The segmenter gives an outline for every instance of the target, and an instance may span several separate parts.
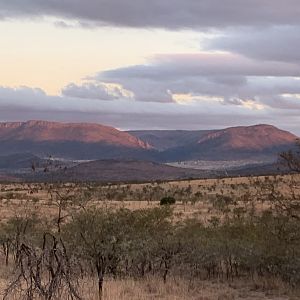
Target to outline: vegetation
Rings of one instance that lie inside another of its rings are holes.
[[[298,139],[296,147],[297,146],[295,150],[291,150],[287,152],[282,153],[280,156],[283,163],[292,171],[300,173],[300,139],[299,141]]]
[[[203,181],[180,183],[156,183],[140,185],[111,185],[101,186],[94,184],[33,184],[14,186],[1,186],[1,207],[13,207],[16,213],[18,205],[23,209],[11,217],[3,218],[0,224],[0,259],[7,268],[7,281],[3,293],[4,299],[90,299],[84,287],[90,282],[97,282],[96,286],[89,286],[89,290],[94,290],[98,299],[104,299],[104,289],[113,279],[130,282],[140,282],[154,278],[157,286],[161,284],[166,286],[175,280],[193,290],[193,283],[218,281],[225,282],[246,281],[255,285],[259,281],[265,283],[264,288],[271,289],[274,282],[279,282],[295,293],[300,285],[300,196],[298,175],[291,175],[287,177],[273,176],[247,178],[248,183],[242,179],[220,179],[213,181]],[[33,214],[32,210],[26,211],[25,207],[52,207],[51,214]],[[286,162],[294,164],[297,160],[297,152],[285,156]],[[144,203],[144,207],[126,207],[126,202],[131,203],[134,198],[140,203]],[[23,202],[17,202],[20,197]]]
[[[173,205],[177,202],[176,201],[174,197],[165,197],[160,200],[160,205]]]

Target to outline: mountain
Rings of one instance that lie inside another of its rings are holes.
[[[222,176],[226,173],[232,175],[267,174],[273,174],[281,172],[274,163],[279,153],[293,147],[297,136],[269,125],[259,125],[244,127],[234,127],[220,130],[182,131],[141,131],[121,132],[114,128],[96,124],[78,123],[71,123],[67,124],[41,121],[29,121],[22,123],[0,123],[0,180],[9,180],[9,178],[19,178],[25,180],[49,180],[50,177],[59,180],[114,182],[169,180]],[[50,154],[53,167],[50,172],[43,172],[49,161],[45,157]],[[179,162],[177,166],[182,166],[182,161],[186,161],[181,168],[162,164],[168,162]],[[205,161],[205,168],[198,169],[198,160]],[[215,164],[220,164],[220,169],[211,168]],[[83,163],[76,160],[90,160]],[[35,172],[30,168],[34,164]]]
[[[292,148],[297,137],[289,132],[281,130],[273,126],[261,124],[261,125],[233,127],[219,130],[183,131],[179,130],[174,131],[166,130],[159,131],[155,130],[137,131],[129,131],[129,133],[149,144],[155,149],[160,151],[159,159],[166,162],[194,160],[238,160],[242,159],[257,160],[264,160],[271,161],[275,159],[279,152]]]
[[[204,135],[198,142],[199,145],[208,143],[209,142],[213,142],[215,146],[222,148],[222,150],[230,150],[239,149],[249,151],[260,151],[265,149],[274,147],[278,147],[289,144],[294,143],[297,138],[296,136],[286,131],[281,130],[273,126],[269,125],[256,125],[254,126],[226,128],[228,129],[221,130]]]
[[[244,127],[235,127],[219,130],[210,130],[188,131],[180,130],[168,131],[137,131],[123,132],[114,128],[97,124],[81,123],[63,123],[40,121],[29,121],[26,122],[0,123],[0,156],[20,153],[30,153],[41,158],[49,156],[71,160],[101,160],[106,159],[169,162],[203,160],[211,161],[230,160],[256,160],[268,162],[275,159],[278,153],[291,148],[297,137],[290,133],[269,125],[259,125]]]
[[[98,143],[102,142],[135,148],[141,148],[145,149],[150,148],[148,144],[125,132],[120,131],[112,127],[97,124],[87,123],[64,123],[41,121],[33,121],[21,122],[0,123],[0,141],[13,140],[22,141],[29,140],[33,142],[67,141],[89,143]]]
[[[0,151],[0,155],[5,155],[22,152],[26,152],[43,157],[50,155],[63,158],[80,159],[119,158],[135,158],[133,157],[143,158],[148,151],[151,152],[151,147],[146,143],[128,133],[120,131],[114,128],[97,124],[81,123],[62,123],[42,121],[29,121],[27,122],[20,122],[0,123],[0,140],[1,146]]]
[[[254,125],[256,126],[240,127],[234,127],[221,130],[215,130],[200,136],[198,140],[184,146],[167,149],[162,155],[162,159],[167,161],[190,160],[227,160],[250,159],[275,159],[279,153],[293,147],[297,138],[298,137],[289,132],[281,130],[271,125]]]

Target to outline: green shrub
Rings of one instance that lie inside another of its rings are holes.
[[[176,201],[174,197],[165,197],[160,200],[160,205],[173,205],[177,202]]]

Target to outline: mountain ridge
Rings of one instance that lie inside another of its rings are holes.
[[[94,123],[65,123],[36,120],[31,120],[24,122],[12,122],[0,123],[0,140],[5,140],[12,139],[21,141],[28,140],[37,142],[56,141],[63,141],[78,142],[93,143],[104,142],[114,144],[118,144],[129,147],[134,147],[146,149],[151,147],[137,138],[125,132],[120,131],[113,127]]]
[[[50,155],[61,158],[90,160],[107,159],[125,159],[144,160],[162,162],[190,161],[195,160],[234,160],[272,157],[275,159],[278,153],[290,149],[298,136],[268,124],[261,124],[250,126],[229,127],[224,129],[189,131],[185,130],[163,131],[152,130],[148,131],[134,131],[124,132],[111,127],[93,123],[63,123],[31,120],[26,122],[14,122],[0,123],[0,155],[14,154],[20,152],[26,152],[43,157]]]

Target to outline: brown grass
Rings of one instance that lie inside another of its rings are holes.
[[[273,280],[273,289],[264,293],[264,285],[260,279],[256,284],[250,284],[240,281],[230,283],[224,283],[216,281],[184,280],[177,278],[170,278],[168,282],[164,284],[160,277],[149,277],[142,280],[127,279],[125,280],[117,280],[109,279],[105,281],[103,295],[103,300],[154,300],[158,299],[165,300],[256,300],[295,300],[300,298],[294,294],[294,296],[283,284]],[[83,299],[92,300],[98,300],[96,281],[90,278],[81,283],[80,291],[80,295],[83,295]],[[3,295],[6,282],[5,280],[0,280],[0,295]],[[21,299],[19,295],[9,296],[8,300],[16,300]]]

